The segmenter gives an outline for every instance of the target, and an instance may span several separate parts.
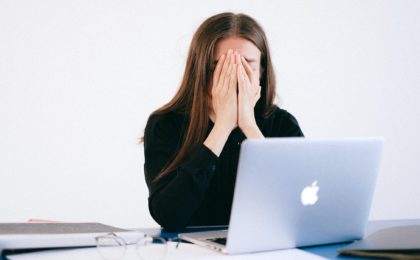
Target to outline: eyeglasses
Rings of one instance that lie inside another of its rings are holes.
[[[146,260],[159,260],[164,259],[167,253],[167,245],[166,240],[160,237],[154,237],[140,233],[139,232],[139,237],[140,236],[136,242],[128,242],[123,238],[114,233],[109,233],[106,235],[96,237],[96,244],[99,255],[104,259],[109,260],[114,260],[123,259],[126,254],[129,245],[135,245],[136,252],[139,259]]]

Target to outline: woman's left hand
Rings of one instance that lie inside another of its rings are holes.
[[[254,75],[250,66],[244,58],[244,57],[239,54],[236,54],[236,61],[238,72],[237,71],[238,79],[238,125],[244,133],[248,138],[252,135],[256,138],[255,133],[257,132],[261,133],[259,130],[255,119],[254,108],[256,104],[260,97],[261,91],[261,87],[254,83],[252,83],[256,80],[252,80]]]

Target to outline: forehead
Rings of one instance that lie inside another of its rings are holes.
[[[244,56],[246,59],[251,60],[255,60],[259,61],[261,53],[257,47],[250,41],[243,38],[237,37],[229,37],[219,40],[216,44],[214,54],[214,60],[218,60],[221,55],[225,53],[230,49],[234,50],[238,50],[238,53]]]

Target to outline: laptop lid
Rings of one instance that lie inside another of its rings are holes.
[[[317,139],[301,138],[267,138],[259,140],[247,140],[242,143],[226,248],[230,254],[280,249],[341,242],[359,239],[363,236],[369,213],[379,166],[383,142],[382,138]]]

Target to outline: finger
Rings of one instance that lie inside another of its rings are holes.
[[[230,77],[229,86],[228,92],[235,92],[236,94],[237,78],[236,72],[237,70],[237,64],[232,64],[232,69]]]
[[[236,64],[236,57],[238,54],[237,50],[235,50],[232,56],[231,64]]]
[[[229,70],[229,66],[232,52],[233,52],[230,48],[227,53],[222,67],[222,71],[219,79],[218,84],[219,87],[223,86],[226,76],[226,74]]]
[[[221,92],[222,94],[226,94],[228,91],[231,77],[233,64],[229,64],[228,70],[227,71],[223,82],[221,88]]]
[[[217,86],[219,80],[222,67],[226,55],[224,53],[219,59],[215,68],[213,78],[213,85]]]
[[[238,52],[235,56],[235,63],[239,66],[241,63],[241,56]]]
[[[242,55],[242,63],[249,78],[251,79],[253,75],[252,69],[244,57]]]
[[[246,91],[251,94],[251,95],[255,93],[254,89],[253,88],[252,84],[246,73],[244,66],[241,66],[241,72],[243,83],[243,90]]]
[[[240,63],[238,66],[238,70],[236,71],[238,71],[237,75],[238,73],[237,79],[238,77],[238,82],[239,92],[242,93],[244,89],[245,82],[244,73],[244,69],[242,65]]]
[[[223,80],[223,86],[226,86],[224,87],[229,88],[230,76],[232,73],[232,65],[235,64],[235,56],[232,50],[228,50],[232,52],[229,55],[229,61],[227,70],[225,76]]]
[[[241,63],[243,70],[243,74],[245,82],[246,81],[251,82],[252,70],[248,63],[246,61],[244,57],[242,55],[241,60],[242,61]]]
[[[244,86],[244,83],[242,73],[241,65],[237,65],[237,71],[238,93],[240,95],[242,94]]]
[[[236,61],[238,62],[239,66],[238,72],[239,76],[238,79],[239,91],[243,93],[246,89],[247,85],[249,82],[249,80],[247,83],[247,76],[245,72],[244,67],[241,61],[243,58],[243,56],[242,55],[238,55],[238,59]]]
[[[241,56],[239,53],[236,57],[237,70],[237,74],[238,84],[243,80],[242,67],[241,60]]]
[[[248,77],[246,74],[244,66],[241,64],[240,69],[241,74],[241,78],[244,83],[247,83]]]

